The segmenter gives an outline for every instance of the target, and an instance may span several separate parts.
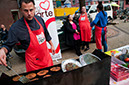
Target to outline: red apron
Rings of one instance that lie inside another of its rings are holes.
[[[87,17],[87,13],[84,15],[80,15],[79,22],[80,29],[81,35],[81,40],[83,41],[90,42],[91,40],[91,30],[90,23]]]
[[[26,68],[27,72],[40,69],[43,68],[48,67],[53,65],[53,62],[51,57],[47,46],[45,37],[43,28],[39,21],[34,17],[34,18],[39,25],[40,27],[40,29],[33,31],[32,32],[26,20],[24,18],[24,21],[28,29],[30,37],[30,42],[29,46],[26,51],[25,54]]]
[[[96,45],[97,49],[102,49],[102,27],[99,27],[95,25],[95,37]],[[107,30],[107,27],[104,27],[105,34],[105,38],[107,42],[106,34]]]

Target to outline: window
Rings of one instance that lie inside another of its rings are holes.
[[[126,4],[129,4],[129,0],[126,0]]]
[[[14,22],[16,22],[19,18],[19,12],[18,14],[19,10],[18,9],[15,9],[11,10],[11,11]]]
[[[104,3],[110,3],[108,1],[104,1]]]
[[[110,11],[111,9],[110,5],[105,5],[104,8],[105,11]]]
[[[75,0],[72,1],[73,5],[75,5]]]
[[[96,6],[92,6],[92,7],[89,13],[96,13],[97,11],[97,10]]]
[[[91,6],[86,6],[86,12],[88,12]]]

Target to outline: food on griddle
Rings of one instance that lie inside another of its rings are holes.
[[[26,77],[26,78],[31,79],[35,77],[36,77],[36,73],[29,73],[31,74],[27,74]]]
[[[39,78],[35,78],[31,80],[29,81],[31,82],[37,80],[39,80]]]
[[[17,81],[24,75],[21,75],[19,76],[12,77],[14,78],[11,80],[16,81]]]
[[[66,64],[65,68],[68,72],[69,71],[79,68],[80,67],[73,63],[69,63],[67,64]]]
[[[54,67],[49,70],[54,71],[55,71],[55,72],[60,70],[61,68],[57,66],[58,67]]]
[[[50,77],[52,75],[46,75],[42,78]]]
[[[42,70],[38,72],[37,75],[40,76],[46,75],[49,71],[47,70]]]

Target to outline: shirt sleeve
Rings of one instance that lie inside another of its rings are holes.
[[[98,23],[99,19],[99,15],[97,13],[95,20],[92,22],[91,22],[90,26],[91,24],[91,28],[92,27]]]
[[[18,41],[17,36],[16,38],[15,30],[13,30],[13,26],[12,26],[9,31],[8,33],[8,37],[6,41],[2,46],[3,47],[4,47],[9,51],[7,52],[11,52],[11,51],[13,47]]]
[[[46,41],[50,41],[52,39],[46,27],[44,20],[42,18],[43,24],[44,32],[46,40]]]
[[[108,24],[108,16],[106,11],[106,18]]]

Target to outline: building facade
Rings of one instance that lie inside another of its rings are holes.
[[[9,25],[16,21],[19,17],[20,19],[20,15],[18,11],[18,4],[16,3],[20,0],[0,0],[0,12],[1,10],[0,17],[0,24],[4,24],[8,29],[9,27]],[[118,3],[121,7],[126,8],[128,7],[129,9],[129,0],[110,0],[113,1],[117,2],[117,5]],[[71,6],[74,7],[79,7],[79,0],[68,0],[71,2]],[[85,0],[86,5],[88,5],[97,4],[98,2],[98,0]],[[103,3],[107,3],[111,1],[108,0],[103,0]],[[61,1],[61,5],[64,5],[62,4],[66,1],[64,0],[59,0]],[[56,0],[53,0],[53,4],[56,4]]]
[[[106,3],[115,2],[119,5],[121,5],[119,6],[123,9],[127,7],[129,7],[128,3],[129,1],[129,0],[85,0],[85,4],[88,5],[98,4],[98,1],[102,1],[102,3]],[[71,6],[74,7],[79,7],[79,0],[68,0],[71,2]],[[59,1],[57,0],[53,0],[53,2],[56,9],[56,1]],[[60,0],[62,5],[64,5],[62,4],[66,1],[64,0]]]
[[[1,11],[0,16],[0,24],[4,24],[5,25],[7,29],[9,29],[9,25],[13,23],[15,18],[16,19],[20,16],[16,16],[18,15],[18,9],[17,0],[0,0],[0,13]]]
[[[102,1],[102,3],[106,3],[115,2],[120,5],[121,4],[119,3],[123,1],[123,5],[124,5],[124,0],[89,0],[85,0],[86,5],[89,5],[98,4],[98,1]],[[72,7],[78,7],[79,5],[79,0],[70,0],[71,2]]]
[[[129,0],[124,0],[124,9],[127,8],[129,8]]]

